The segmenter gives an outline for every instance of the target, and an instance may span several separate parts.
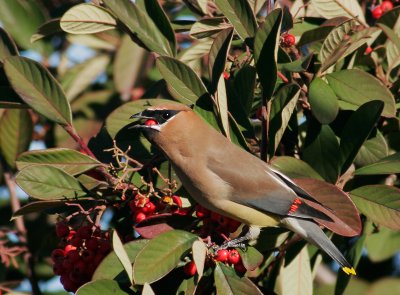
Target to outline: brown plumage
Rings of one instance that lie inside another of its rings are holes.
[[[305,238],[318,246],[324,245],[325,251],[341,264],[345,271],[350,273],[354,271],[341,254],[313,220],[315,218],[331,220],[327,215],[307,204],[311,202],[321,206],[315,199],[282,174],[272,169],[263,161],[235,145],[205,122],[188,107],[180,104],[171,104],[154,107],[150,107],[141,113],[131,117],[156,120],[157,124],[147,126],[143,124],[139,126],[146,137],[161,150],[170,161],[175,171],[186,189],[195,200],[203,206],[211,210],[239,221],[253,227],[284,226],[297,232]]]

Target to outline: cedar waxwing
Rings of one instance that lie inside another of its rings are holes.
[[[205,122],[190,108],[184,105],[174,103],[150,107],[138,114],[132,115],[131,118],[147,119],[143,124],[136,125],[150,142],[158,147],[167,157],[186,190],[200,204],[210,210],[239,221],[249,226],[249,231],[244,237],[240,237],[238,241],[254,238],[254,233],[262,227],[279,226],[286,227],[327,253],[332,258],[339,263],[345,273],[355,275],[355,270],[348,262],[315,221],[319,219],[332,220],[317,207],[326,208],[283,174],[273,169],[265,162],[232,143],[224,136],[215,130]]]

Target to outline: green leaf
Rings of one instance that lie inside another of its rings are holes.
[[[166,14],[160,4],[157,0],[143,0],[142,3],[143,3],[142,7],[144,7],[148,15],[153,21],[159,30],[169,42],[169,46],[175,56],[176,52],[176,42],[175,33],[169,20]]]
[[[259,266],[260,266],[264,259],[264,256],[255,248],[251,246],[247,246],[245,251],[242,251],[244,250],[238,248],[237,250],[239,251],[243,264],[247,270],[254,270]]]
[[[397,188],[384,185],[366,185],[353,190],[350,192],[350,196],[356,205],[360,212],[367,216],[374,222],[395,230],[400,230],[400,190]]]
[[[11,219],[12,220],[13,220],[21,216],[23,216],[31,213],[35,213],[42,212],[45,210],[53,210],[58,207],[64,206],[65,205],[65,201],[59,200],[55,201],[38,201],[30,202],[27,204],[23,206],[15,212],[14,213]],[[94,205],[93,202],[92,205]]]
[[[303,248],[289,264],[285,265],[282,264],[275,288],[276,294],[290,294],[305,295],[309,295],[313,294],[313,283],[310,264],[310,260],[308,252],[307,247],[303,247]]]
[[[389,174],[393,174],[400,173],[400,152],[396,153],[388,156],[374,163],[367,166],[362,167],[358,169],[353,173],[356,175],[372,175]]]
[[[9,34],[2,28],[0,28],[0,62],[4,62],[4,59],[10,56],[17,55],[19,55],[19,53],[16,45]]]
[[[15,162],[19,154],[20,154],[28,149],[32,138],[33,128],[33,124],[30,113],[26,110],[20,109],[10,109],[4,111],[0,120],[0,149],[3,156],[8,165],[12,168],[15,168]]]
[[[119,237],[117,232],[114,230],[112,233],[112,241],[113,249],[121,264],[122,264],[125,271],[131,284],[133,284],[133,269],[132,264],[128,255]]]
[[[369,165],[377,163],[380,160],[386,157],[389,153],[389,149],[385,139],[381,132],[377,131],[376,136],[367,140],[361,147],[354,161],[355,167],[360,167]]]
[[[279,63],[278,66],[278,70],[282,71],[297,72],[303,72],[307,70],[314,56],[312,53],[310,54],[305,56],[292,62],[284,63]]]
[[[142,294],[143,295],[155,295],[155,294],[151,287],[148,283],[145,283],[143,287]]]
[[[68,199],[74,200],[81,197],[86,196],[86,193],[77,179],[60,169],[52,166],[29,166],[17,173],[16,182],[27,194],[36,199],[45,200]]]
[[[299,159],[293,157],[286,156],[282,156],[278,157],[273,157],[270,164],[279,171],[283,173],[287,176],[291,178],[312,178],[316,179],[323,180],[323,179],[310,165],[303,161]]]
[[[50,45],[43,42],[37,42],[33,45],[30,41],[31,36],[35,33],[38,27],[45,22],[47,17],[40,5],[36,0],[1,0],[0,19],[2,25],[10,34],[19,46],[25,49],[32,49],[37,51],[44,55],[50,55]]]
[[[198,275],[199,275],[199,280],[203,275],[206,258],[207,252],[207,248],[203,241],[199,240],[193,242],[192,249],[192,254],[193,260],[195,263]]]
[[[366,22],[364,16],[364,12],[357,1],[339,0],[333,0],[335,1],[327,0],[313,0],[312,5],[320,15],[327,19],[343,16],[350,18],[358,18],[364,25]]]
[[[174,50],[170,46],[169,40],[162,34],[148,14],[129,0],[121,0],[117,1],[113,0],[104,0],[106,7],[110,9],[113,14],[127,27],[132,35],[136,37],[149,49],[161,55],[172,56],[174,55]]]
[[[129,280],[122,264],[113,250],[103,259],[95,271],[92,278],[93,281],[104,279],[114,279],[122,283],[129,282]],[[126,252],[132,265],[137,255],[143,248],[147,244],[149,240],[142,239],[129,242],[123,245]],[[123,271],[123,277],[120,276]]]
[[[32,44],[33,43],[46,37],[53,35],[57,33],[62,33],[63,31],[60,26],[60,20],[58,17],[57,19],[53,19],[48,21],[44,23],[38,28],[36,33],[32,35],[30,40]]]
[[[321,48],[319,55],[322,64],[321,65],[320,72],[324,72],[331,66],[341,59],[345,57],[344,53],[351,44],[351,39],[349,36],[353,30],[357,23],[356,21],[351,19],[338,26],[332,30],[324,41]]]
[[[299,42],[298,40],[297,46],[302,46],[310,43],[317,42],[322,42],[329,34],[334,28],[334,26],[332,25],[328,25],[326,26],[319,26],[313,29],[308,30],[304,32],[301,36]]]
[[[201,97],[208,94],[207,90],[205,86],[197,74],[189,67],[180,61],[176,59],[169,57],[159,57],[156,62],[157,67],[163,77],[166,81],[168,85],[170,90],[172,90],[172,95],[181,102],[187,104],[191,103],[194,104]]]
[[[176,293],[177,295],[190,294],[195,294],[196,289],[197,285],[195,280],[196,276],[192,276],[183,280],[176,291]]]
[[[254,15],[252,10],[250,6],[246,0],[233,0],[235,1],[227,0],[216,0],[215,2],[218,7],[227,18],[231,22],[239,36],[244,40],[248,38],[254,37],[257,27],[257,23]]]
[[[253,101],[253,92],[255,87],[256,79],[256,71],[254,67],[250,66],[242,66],[238,71],[234,77],[233,87],[237,98],[242,102],[240,103],[243,108],[243,110],[247,116],[251,113]]]
[[[115,28],[117,23],[114,17],[105,9],[101,7],[90,4],[80,4],[74,6],[64,13],[60,21],[60,26],[65,32],[73,34],[92,34],[101,32]]]
[[[312,113],[317,120],[322,124],[328,124],[332,122],[336,117],[339,111],[339,105],[338,100],[335,94],[329,85],[320,78],[316,77],[311,83],[309,87],[309,101],[311,108]]]
[[[35,61],[22,57],[14,56],[6,58],[4,65],[5,72],[12,86],[22,99],[36,111],[51,120],[62,125],[72,125],[72,116],[70,106],[62,90],[60,85],[47,69]]]
[[[210,39],[206,38],[208,39],[204,39],[197,42],[191,46],[179,52],[179,60],[184,63],[190,66],[194,69],[197,70],[197,66],[192,67],[194,63],[200,63],[202,57],[209,53],[211,47],[214,40],[210,38]]]
[[[147,52],[131,40],[127,34],[122,37],[121,43],[116,53],[114,62],[113,71],[113,80],[115,84],[117,90],[120,94],[123,100],[128,100],[131,96],[131,92],[134,84],[140,76],[142,67],[144,63],[143,61],[146,61],[146,56]]]
[[[106,68],[110,61],[110,56],[105,54],[94,57],[84,62],[73,67],[66,72],[61,82],[68,100],[71,101],[74,99],[82,92],[101,74],[105,72]]]
[[[287,127],[294,110],[297,103],[298,98],[300,94],[300,87],[296,84],[287,84],[280,89],[274,96],[272,100],[271,110],[270,114],[269,137],[270,137],[269,144],[269,153],[272,158],[280,142]]]
[[[58,168],[69,174],[74,175],[81,174],[102,164],[95,159],[79,152],[75,150],[64,148],[52,148],[54,149],[37,150],[26,152],[20,155],[17,160],[16,164],[18,169],[21,170],[29,166],[34,165],[40,166],[43,165],[50,165]]]
[[[153,239],[140,251],[135,260],[133,270],[134,280],[136,284],[151,283],[160,279],[174,269],[182,258],[182,255],[192,248],[191,247],[194,241],[197,240],[197,236],[185,231],[178,230],[174,230],[159,235]]]
[[[102,280],[91,281],[85,284],[78,289],[76,293],[78,295],[99,295],[106,294],[115,295],[119,295],[134,294],[134,292],[128,288],[124,287],[117,282],[113,280],[109,280],[106,279]]]
[[[214,97],[215,97],[217,107],[218,111],[219,119],[223,128],[223,131],[226,136],[230,141],[231,139],[231,135],[229,121],[228,104],[228,100],[226,90],[225,80],[223,76],[221,75],[217,86],[217,90]],[[241,132],[240,131],[236,134],[241,137]]]
[[[220,32],[221,31],[231,27],[233,26],[225,21],[227,20],[223,17],[214,17],[212,18],[208,18],[202,19],[193,24],[193,25],[190,30],[190,34],[192,37],[200,39],[210,37]]]
[[[365,242],[366,236],[364,233],[351,248],[346,256],[347,259],[350,264],[355,268],[356,268],[359,262],[363,252],[363,247]],[[338,273],[338,277],[336,282],[335,291],[335,295],[339,295],[343,294],[351,278],[352,277],[348,275],[343,272],[344,271],[339,271]]]
[[[388,40],[386,43],[386,56],[388,63],[389,68],[387,69],[388,74],[396,67],[400,64],[400,35],[395,33],[396,32],[383,24],[377,24],[378,27],[382,29],[382,30],[388,38]]]
[[[328,125],[323,125],[321,126],[317,126],[315,130],[310,130],[306,141],[309,142],[303,152],[303,159],[309,164],[326,180],[331,183],[335,183],[337,180],[339,175],[340,169],[339,154],[340,156],[339,145],[335,134]]]
[[[356,69],[351,70],[342,70],[326,75],[329,84],[339,99],[339,104],[342,109],[355,110],[360,106],[367,102],[374,100],[380,100],[384,102],[384,108],[381,116],[391,117],[395,117],[396,109],[393,95],[382,82],[366,72]]]
[[[240,294],[262,294],[262,293],[253,282],[252,282],[246,277],[242,277],[240,278],[232,267],[228,267],[221,263],[217,263],[214,272],[214,277],[217,294],[231,295]]]
[[[372,262],[381,262],[392,257],[394,255],[400,250],[400,232],[391,230],[385,227],[380,227],[377,231],[370,225],[371,230],[367,230],[372,233],[366,236],[365,245],[368,255]]]
[[[351,116],[346,123],[341,134],[340,147],[341,170],[343,174],[351,165],[364,142],[366,141],[370,133],[375,126],[381,114],[383,106],[383,101],[371,101],[363,105],[355,112]]]
[[[263,98],[270,99],[273,93],[277,79],[277,58],[279,43],[280,31],[283,13],[281,9],[275,9],[266,18],[264,23],[257,31],[254,42],[254,55],[256,63],[256,67],[263,89]]]
[[[208,64],[210,80],[211,80],[210,93],[214,93],[221,78],[222,73],[224,72],[227,55],[229,50],[233,35],[233,29],[227,29],[220,32],[215,38],[209,53],[209,59]]]

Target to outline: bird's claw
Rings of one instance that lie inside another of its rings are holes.
[[[222,245],[218,246],[216,244],[213,248],[217,251],[222,250],[229,248],[239,248],[244,251],[246,251],[247,248],[245,243],[238,242],[234,240],[224,242]]]

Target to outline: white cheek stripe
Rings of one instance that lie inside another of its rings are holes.
[[[160,131],[161,131],[161,130],[166,124],[167,123],[174,119],[176,115],[174,116],[162,124],[152,125],[151,125],[147,127],[155,130]]]

